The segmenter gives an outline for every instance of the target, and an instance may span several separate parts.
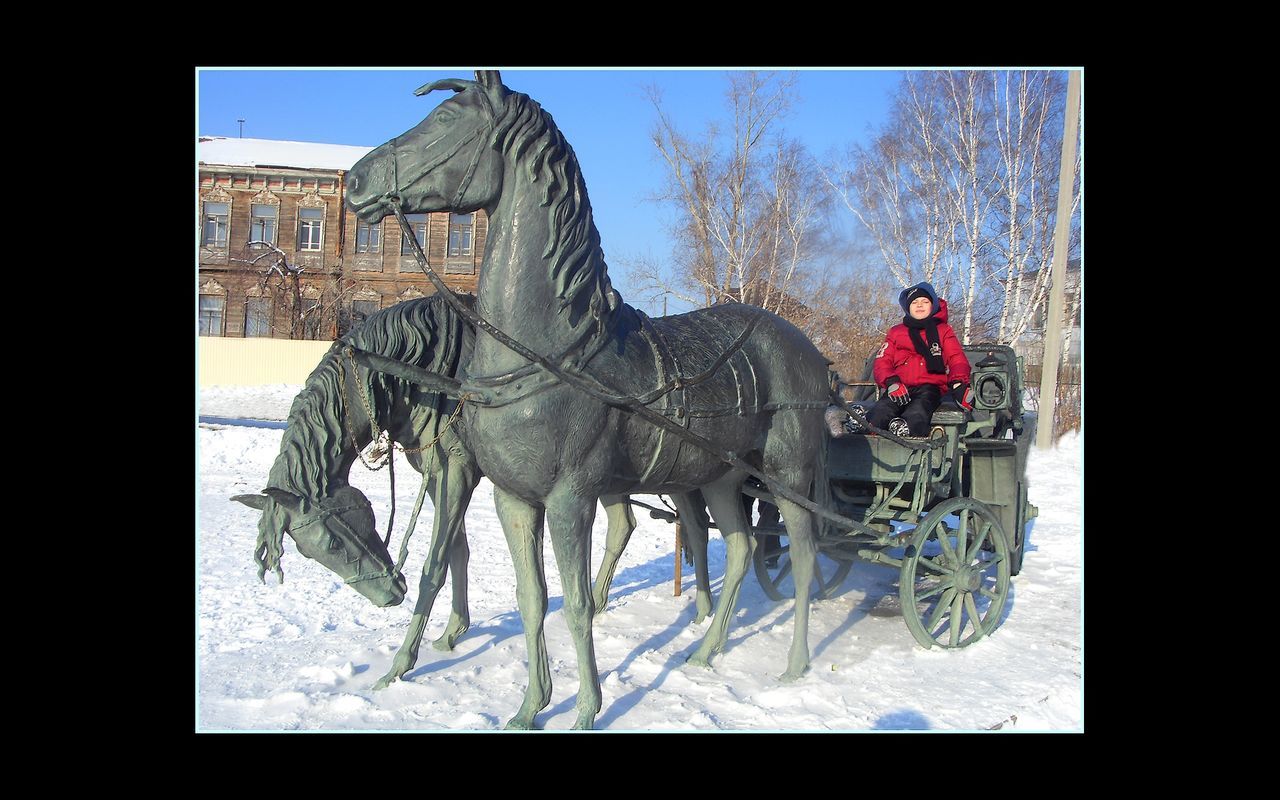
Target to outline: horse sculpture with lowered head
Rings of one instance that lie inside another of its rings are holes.
[[[442,88],[455,92],[417,126],[367,154],[348,174],[347,202],[363,222],[375,223],[391,213],[485,210],[490,224],[475,308],[482,318],[562,371],[602,390],[594,396],[564,382],[481,326],[463,387],[478,398],[464,409],[465,441],[494,485],[497,510],[516,566],[518,601],[526,633],[530,678],[522,705],[507,727],[529,729],[552,696],[543,624],[548,602],[542,568],[542,530],[545,517],[562,580],[565,612],[575,645],[580,679],[575,728],[590,728],[602,704],[592,639],[592,598],[589,589],[589,541],[597,497],[612,493],[640,492],[682,494],[700,488],[726,541],[726,575],[712,624],[690,661],[704,666],[722,649],[752,548],[739,491],[750,467],[768,473],[795,497],[812,498],[826,486],[823,411],[830,395],[828,361],[792,324],[762,309],[734,303],[653,321],[626,304],[611,286],[581,171],[573,151],[546,112],[528,96],[510,91],[493,71],[476,73],[476,81],[448,79],[421,86],[418,95]],[[794,635],[784,679],[798,678],[808,668],[807,622],[815,558],[813,519],[802,505],[777,496],[790,538],[796,590]],[[604,397],[635,398],[673,424],[658,426]],[[687,442],[675,425],[732,453],[728,460]],[[685,520],[696,514],[687,501],[678,509]]]
[[[269,569],[284,580],[280,562],[286,532],[301,553],[335,572],[378,607],[400,604],[407,586],[376,530],[373,510],[364,494],[348,483],[350,469],[377,429],[402,446],[408,461],[422,476],[435,509],[432,536],[409,629],[388,673],[373,686],[378,690],[414,668],[430,610],[449,570],[453,572],[451,616],[443,634],[433,647],[449,651],[469,626],[465,513],[481,472],[459,437],[461,425],[453,424],[458,401],[393,375],[360,368],[344,351],[349,346],[453,379],[474,346],[474,328],[438,295],[399,303],[374,313],[334,344],[311,374],[292,405],[278,455],[263,493],[231,498],[262,512],[255,554],[261,579]],[[626,497],[602,497],[609,523],[605,554],[596,583],[596,597],[602,611],[617,564],[636,523]],[[702,528],[699,576],[699,602],[710,606],[705,560],[706,529]],[[696,544],[700,531],[693,529],[690,536]]]

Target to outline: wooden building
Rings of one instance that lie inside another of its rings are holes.
[[[345,205],[344,182],[347,171],[372,148],[365,147],[202,136],[197,141],[197,250],[199,334],[208,336],[334,339],[372,311],[436,292],[402,238],[399,222],[393,216],[372,227],[362,223]],[[430,265],[455,290],[474,294],[487,231],[484,212],[464,215],[441,213],[409,216]]]

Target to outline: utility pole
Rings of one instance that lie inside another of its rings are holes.
[[[243,138],[243,125],[246,120],[244,119],[238,119],[237,121],[239,124],[239,138]]]
[[[682,593],[682,576],[683,556],[682,552],[683,538],[683,522],[678,515],[675,527],[674,560],[674,596],[679,597]],[[664,290],[663,297],[663,317],[667,316],[669,290]]]
[[[1045,335],[1038,418],[1037,447],[1044,450],[1052,447],[1057,392],[1057,375],[1062,338],[1062,331],[1065,302],[1064,298],[1068,241],[1078,129],[1081,88],[1081,70],[1069,71],[1065,127],[1060,174],[1050,293]]]

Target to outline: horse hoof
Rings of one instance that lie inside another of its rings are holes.
[[[590,717],[585,719],[579,719],[572,728],[574,730],[594,730],[594,714]]]
[[[789,670],[780,676],[779,680],[784,683],[789,683],[797,681],[805,675],[809,670],[808,666],[806,666],[798,671]]]
[[[386,688],[401,677],[403,673],[399,674],[393,672],[386,675],[381,678],[373,685],[372,690],[377,691]]]
[[[443,652],[452,652],[454,648],[454,639],[449,636],[443,636],[433,642],[432,645],[433,649]]]
[[[533,723],[532,719],[526,720],[518,716],[511,719],[505,726],[504,730],[535,730],[539,729]]]
[[[688,665],[702,668],[710,670],[711,666],[707,657],[696,653],[690,656],[686,661]]]

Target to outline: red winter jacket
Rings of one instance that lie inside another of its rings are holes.
[[[919,354],[909,338],[913,333],[927,346],[925,330],[912,330],[904,324],[897,325],[889,330],[886,340],[874,362],[873,373],[875,383],[886,388],[886,379],[896,375],[909,389],[925,384],[935,384],[945,392],[952,381],[969,382],[971,370],[970,364],[952,327],[946,322],[948,313],[946,300],[939,299],[939,310],[933,317],[939,322],[938,333],[947,374],[928,373],[924,356]]]

